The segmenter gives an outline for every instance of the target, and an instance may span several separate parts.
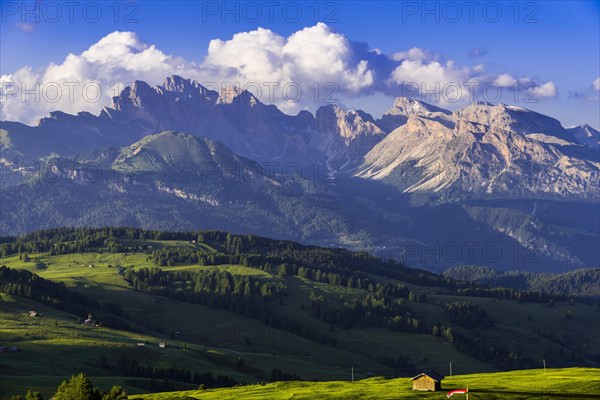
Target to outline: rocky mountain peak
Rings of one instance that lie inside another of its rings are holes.
[[[218,98],[218,93],[214,91],[209,90],[196,81],[189,79],[185,79],[176,75],[166,78],[163,84],[158,87],[162,93],[170,92],[179,95],[187,96],[189,98],[199,98],[208,103],[214,104]]]
[[[246,104],[253,107],[258,104],[262,104],[250,91],[246,90],[242,90],[241,87],[228,85],[228,86],[222,89],[219,96],[218,103],[221,104]]]
[[[185,79],[181,77],[176,75],[171,76],[166,78],[164,82],[161,87],[168,91],[179,92],[184,93],[192,91],[206,91],[206,89],[196,81],[189,79]]]
[[[409,116],[413,115],[431,118],[445,118],[451,114],[450,111],[443,109],[421,101],[404,97],[397,97],[394,102],[393,106],[385,113],[383,114],[381,119],[376,122],[387,134],[407,122]]]
[[[171,103],[183,101],[201,104],[215,104],[218,97],[217,93],[206,88],[196,81],[189,79],[185,79],[176,75],[174,75],[166,78],[162,85],[152,86],[142,81],[137,81],[123,89],[119,96],[113,97],[113,103],[112,108],[121,111],[131,110],[132,107],[137,108],[141,108],[160,109],[160,103]]]
[[[476,102],[453,113],[452,117],[458,121],[468,121],[479,126],[479,130],[492,132],[505,131],[517,133],[547,144],[558,146],[564,149],[568,147],[587,147],[588,155],[590,149],[598,149],[599,145],[600,135],[597,131],[590,127],[581,126],[565,129],[558,120],[525,108],[511,105]],[[567,152],[574,151],[566,149]]]
[[[135,81],[133,84],[125,87],[118,96],[113,97],[112,108],[121,111],[129,109],[132,107],[141,107],[145,99],[156,96],[157,90],[143,81]]]
[[[328,105],[319,108],[316,113],[317,129],[322,132],[330,134],[340,138],[347,144],[361,137],[377,136],[381,137],[385,136],[383,130],[377,126],[371,115],[362,111],[353,109],[347,110],[336,105]]]
[[[600,132],[586,124],[582,125],[568,128],[565,130],[572,136],[573,140],[577,143],[591,148],[596,150],[600,148]]]
[[[428,116],[434,113],[440,113],[448,115],[451,113],[449,111],[424,102],[418,100],[412,99],[405,97],[397,97],[394,102],[393,106],[385,113],[392,115],[406,115],[404,116],[413,115]]]

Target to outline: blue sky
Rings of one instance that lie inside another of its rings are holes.
[[[269,16],[269,2],[229,2],[226,6],[230,13],[223,13],[222,2],[181,1],[177,2],[148,1],[126,2],[82,2],[74,9],[72,23],[63,2],[16,2],[3,0],[0,45],[0,75],[8,75],[26,66],[35,71],[43,70],[51,63],[61,65],[69,53],[79,55],[113,31],[132,31],[144,44],[153,45],[163,53],[201,66],[206,60],[209,42],[214,39],[230,40],[234,34],[266,28],[284,38],[319,22],[325,22],[329,30],[342,34],[349,41],[366,43],[371,50],[376,49],[390,59],[396,54],[417,48],[427,51],[430,56],[423,66],[435,60],[445,67],[450,59],[458,69],[484,65],[486,74],[495,77],[507,74],[523,83],[525,78],[540,84],[551,82],[556,92],[540,97],[536,103],[515,102],[513,95],[502,96],[501,102],[517,104],[558,118],[566,126],[584,123],[600,128],[599,93],[593,89],[593,83],[600,75],[600,2],[555,1],[541,2],[481,2],[471,11],[463,2],[293,2],[279,1]],[[341,102],[379,115],[389,107],[397,91],[373,89],[390,77],[376,74],[376,81],[371,88],[342,91],[339,98]],[[34,14],[24,14],[24,7],[39,12],[40,22],[36,23]],[[353,64],[348,64],[348,68],[358,68]],[[468,76],[476,74],[472,71],[464,74]],[[56,17],[57,8],[62,16]],[[98,9],[103,15],[96,17]],[[350,79],[346,84],[352,87]]]

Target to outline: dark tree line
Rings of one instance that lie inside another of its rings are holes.
[[[290,373],[285,372],[280,369],[276,368],[273,368],[271,374],[270,380],[271,382],[282,381],[299,381],[302,379],[298,376]]]
[[[487,285],[504,287],[522,291],[544,292],[556,295],[564,295],[576,297],[589,301],[600,298],[600,268],[585,268],[563,273],[529,272],[525,271],[511,271],[501,272],[489,267],[477,266],[458,266],[444,272],[444,275],[455,279],[468,280]]]
[[[467,288],[456,289],[454,294],[461,296],[481,297],[499,299],[509,299],[519,301],[546,303],[553,301],[565,301],[569,299],[567,296],[545,293],[547,292],[537,292],[533,291],[517,290],[506,288],[492,287],[485,285],[480,285]]]
[[[326,323],[338,326],[345,330],[356,326],[367,327],[378,327],[396,331],[419,333],[430,332],[424,322],[416,317],[403,300],[369,294],[361,299],[353,299],[345,301],[340,305],[332,305],[321,295],[313,293],[309,294],[310,308],[315,316]]]
[[[156,266],[173,266],[179,264],[213,265],[232,264],[236,264],[250,266],[247,255],[238,254],[229,254],[218,251],[213,251],[202,248],[197,249],[182,247],[164,247],[149,252],[149,257]]]
[[[135,270],[131,268],[124,271],[124,278],[137,291],[150,292],[167,297],[182,297],[185,301],[195,302],[197,297],[216,295],[221,296],[249,298],[262,298],[266,299],[276,296],[282,296],[287,294],[287,287],[284,283],[265,282],[250,276],[233,275],[226,271],[212,270],[180,271],[166,271],[156,268],[142,268]]]
[[[520,353],[514,353],[500,345],[491,343],[483,340],[474,330],[472,337],[466,335],[456,329],[438,324],[432,327],[432,334],[443,339],[454,346],[458,351],[482,361],[492,363],[498,368],[506,370],[515,369],[520,369],[534,366],[533,360],[529,357]]]
[[[368,273],[361,271],[353,271],[341,268],[333,268],[327,265],[320,268],[313,266],[300,266],[296,263],[272,264],[255,255],[227,254],[201,249],[168,247],[151,251],[151,258],[157,266],[172,266],[180,263],[206,265],[239,264],[259,269],[280,276],[297,276],[301,278],[338,286],[366,290],[381,297],[390,297],[403,298],[418,302],[426,301],[426,294],[411,292],[405,285],[397,283],[380,283],[369,277]],[[226,243],[230,241],[234,244],[225,247],[233,247],[238,251],[241,240],[239,236],[233,236],[233,240],[228,233]]]
[[[283,283],[263,282],[253,277],[233,275],[225,271],[206,271],[208,270],[167,272],[156,268],[151,269],[142,268],[137,270],[127,269],[124,274],[125,279],[135,290],[165,297],[180,301],[204,305],[211,308],[223,310],[261,320],[268,320],[270,314],[266,309],[266,303],[271,297],[287,295],[287,288]]]
[[[136,360],[123,355],[117,359],[116,364],[109,364],[105,360],[101,360],[101,367],[114,372],[123,376],[127,376],[147,378],[151,380],[167,380],[176,382],[189,383],[200,385],[204,385],[211,388],[216,387],[231,387],[240,383],[229,376],[221,375],[214,376],[210,371],[204,372],[193,372],[187,369],[171,367],[157,367],[150,365],[141,364]]]
[[[256,319],[274,328],[281,329],[320,343],[333,343],[333,339],[325,333],[318,331],[287,316],[276,314],[267,307],[269,299],[287,295],[287,288],[283,283],[264,282],[252,277],[232,275],[225,271],[164,271],[157,268],[142,268],[137,270],[129,269],[124,272],[125,278],[135,290],[165,297],[180,301],[199,304]]]
[[[453,323],[466,327],[472,327],[477,326],[485,328],[488,328],[494,325],[493,319],[489,316],[484,308],[477,304],[466,302],[452,302],[444,305],[443,308],[445,312]]]
[[[416,373],[416,369],[415,365],[411,362],[409,357],[404,355],[399,355],[395,357],[390,355],[385,354],[381,363],[389,367],[400,370],[405,374],[412,374]]]

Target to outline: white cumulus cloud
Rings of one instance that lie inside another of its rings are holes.
[[[515,77],[508,73],[496,74],[487,73],[484,64],[478,64],[473,66],[459,67],[451,60],[441,62],[439,56],[419,57],[420,53],[411,49],[393,70],[388,81],[389,92],[394,93],[399,87],[403,95],[408,95],[424,101],[433,101],[442,105],[462,104],[477,99],[494,102],[502,101],[505,97],[510,102],[514,92],[522,92],[527,94],[529,99],[557,97],[557,90],[553,82],[537,83],[526,77]]]
[[[496,78],[495,83],[501,87],[509,87],[514,85],[518,83],[518,80],[509,74],[502,74]]]
[[[554,83],[550,81],[543,84],[539,86],[537,93],[533,94],[539,97],[556,97],[557,95],[557,91],[556,87]]]
[[[416,47],[413,47],[407,51],[394,53],[391,58],[396,61],[401,61],[406,59],[411,60],[428,61],[436,59],[436,55],[432,54],[430,51]]]
[[[355,94],[372,87],[375,83],[375,69],[369,64],[369,59],[380,55],[375,51],[364,51],[344,36],[331,30],[326,24],[318,23],[317,25],[300,30],[285,38],[267,29],[260,28],[254,31],[239,33],[226,41],[215,39],[210,42],[207,55],[201,68],[206,72],[205,78],[238,82],[243,86],[254,82],[264,91],[262,99],[274,96],[273,101],[285,110],[290,112],[315,99],[317,85],[323,86],[333,83],[337,92]],[[286,87],[291,84],[298,85],[302,91],[301,102],[295,102],[297,96],[288,94]]]

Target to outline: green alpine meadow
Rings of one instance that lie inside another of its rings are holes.
[[[599,368],[598,301],[586,294],[569,296],[548,290],[534,291],[497,287],[460,280],[406,266],[397,262],[339,248],[323,248],[247,235],[234,235],[220,231],[172,232],[113,227],[98,229],[53,229],[2,240],[1,292],[2,342],[2,395],[26,394],[25,387],[51,398],[61,383],[74,374],[84,373],[101,395],[117,385],[129,394],[153,398],[155,392],[178,392],[155,398],[247,398],[324,395],[333,398],[412,398],[411,377],[432,370],[445,374],[442,389],[468,385],[472,397],[501,398],[504,390],[519,398],[559,394],[575,397],[600,393]],[[572,274],[564,275],[560,292],[572,291]]]

